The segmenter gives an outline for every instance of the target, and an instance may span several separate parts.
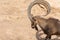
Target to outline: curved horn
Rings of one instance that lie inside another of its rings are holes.
[[[35,21],[33,19],[33,15],[31,13],[31,9],[35,4],[35,2],[32,2],[29,6],[27,12],[28,10],[28,16],[30,20],[31,21]]]
[[[45,7],[47,10],[47,14],[51,13],[50,12],[51,7],[50,6],[48,2],[43,0],[36,0],[30,4],[28,8],[28,16],[31,21],[35,21],[31,18],[33,18],[33,15],[31,13],[31,9],[34,5],[39,4],[37,5],[42,4],[44,7],[45,5]],[[46,15],[45,14],[45,16],[46,16]]]
[[[47,10],[47,14],[45,16],[49,14],[51,10],[51,6],[50,5],[48,2],[43,0],[44,1],[40,0],[37,0],[36,3],[37,4],[40,6],[41,3]]]

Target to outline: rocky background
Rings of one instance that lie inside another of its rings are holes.
[[[32,29],[30,24],[31,24],[29,19],[27,15],[27,9],[30,3],[34,1],[35,0],[0,0],[0,40],[37,40],[35,36],[36,32],[36,30]],[[60,0],[45,0],[50,3],[51,7],[51,11],[50,14],[45,17],[46,18],[52,17],[60,20]],[[32,12],[33,14],[34,12],[34,15],[42,14],[46,11],[40,8],[40,7],[36,5],[36,6],[33,7]],[[43,13],[43,11],[44,11],[44,12]]]

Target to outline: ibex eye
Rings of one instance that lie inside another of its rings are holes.
[[[37,20],[33,17],[32,19],[35,21]]]

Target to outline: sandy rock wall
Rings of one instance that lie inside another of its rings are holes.
[[[0,40],[36,40],[35,33],[37,32],[33,29],[30,26],[30,22],[27,15],[27,9],[29,4],[29,5],[31,2],[35,0],[0,0]],[[53,17],[58,19],[60,18],[60,9],[59,9],[60,7],[59,4],[60,4],[60,0],[58,0],[56,1],[56,0],[45,0],[49,2],[52,8],[51,8],[52,11],[51,12],[48,16],[46,16],[46,18]],[[40,11],[38,10],[39,9],[39,7],[37,7],[37,6],[35,7],[36,8],[36,10],[35,9],[33,9],[33,12],[37,11],[36,13],[38,13],[39,12],[40,13]],[[56,3],[56,4],[55,3]],[[33,7],[34,8],[34,7]],[[38,8],[38,9],[37,9]],[[41,11],[42,12],[42,11]]]

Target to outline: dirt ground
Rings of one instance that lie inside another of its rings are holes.
[[[31,28],[30,21],[27,15],[27,9],[29,5],[32,1],[34,1],[34,0],[0,0],[0,40],[38,40],[36,39],[35,34],[37,32],[35,30]],[[47,15],[45,18],[49,18],[49,17],[52,17],[60,20],[60,7],[59,4],[60,4],[60,1],[58,0],[57,3],[56,0],[47,0],[51,4],[51,11],[49,15]],[[34,15],[37,15],[36,13],[40,13],[41,15],[42,11],[41,11],[42,9],[37,6],[35,6],[33,7],[33,11],[32,11],[34,13]],[[40,11],[41,11],[41,14]],[[56,3],[56,4],[55,4]],[[56,5],[57,5],[57,6]],[[44,11],[44,10],[43,10]],[[43,12],[44,13],[44,12]]]

